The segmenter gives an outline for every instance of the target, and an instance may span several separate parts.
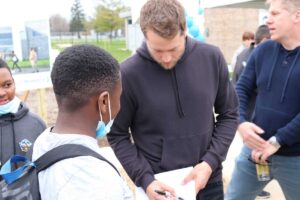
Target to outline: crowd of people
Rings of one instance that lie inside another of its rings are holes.
[[[273,179],[277,180],[287,200],[296,200],[300,194],[298,177],[300,162],[300,105],[297,101],[300,97],[296,90],[300,88],[298,78],[300,74],[300,2],[295,0],[267,0],[269,15],[265,25],[259,26],[255,33],[247,32],[243,34],[243,46],[234,58],[233,77],[230,81],[228,66],[220,49],[216,46],[195,40],[187,34],[186,16],[182,4],[176,0],[148,0],[141,9],[139,23],[145,40],[134,54],[119,64],[108,52],[96,46],[83,44],[66,48],[56,57],[51,74],[51,78],[58,108],[58,113],[54,127],[46,128],[45,123],[37,116],[29,111],[25,104],[15,95],[15,83],[7,63],[0,59],[0,122],[1,166],[11,155],[18,154],[24,155],[35,160],[55,147],[65,144],[77,144],[85,146],[100,154],[97,139],[106,137],[116,156],[135,185],[142,188],[150,200],[177,199],[176,189],[156,179],[154,174],[192,166],[191,170],[182,181],[183,186],[191,181],[195,183],[196,200],[253,200],[262,193],[264,187]],[[90,156],[81,156],[62,160],[38,174],[39,186],[42,199],[134,199],[133,193],[120,175],[107,163]],[[237,130],[244,144],[237,159],[230,183],[225,192],[222,177],[222,165]],[[258,180],[256,164],[268,166],[270,170],[270,179],[262,181]],[[30,57],[32,68],[36,71],[36,52],[31,48]],[[12,52],[15,58],[17,68],[17,56]]]

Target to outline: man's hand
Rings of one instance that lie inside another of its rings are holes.
[[[212,173],[212,170],[210,166],[204,161],[195,166],[188,176],[184,178],[183,183],[183,184],[187,184],[189,181],[194,180],[195,180],[195,190],[196,194],[202,189],[205,187]]]
[[[146,190],[146,193],[149,199],[150,200],[172,200],[172,198],[166,198],[166,197],[155,192],[155,190],[158,190],[171,193],[175,200],[176,195],[175,190],[171,187],[163,183],[158,181],[159,180],[154,180],[154,181],[150,183]]]
[[[253,150],[251,154],[252,159],[256,162],[259,163],[263,163],[261,164],[265,163],[269,156],[273,155],[275,153],[279,150],[279,147],[275,147],[275,146],[268,142],[266,142],[266,143],[263,150]]]
[[[240,133],[244,143],[251,149],[255,149],[258,151],[263,151],[265,144],[266,146],[267,141],[266,141],[259,136],[258,134],[263,134],[264,132],[265,131],[253,123],[247,122],[242,122],[238,127],[238,132]]]

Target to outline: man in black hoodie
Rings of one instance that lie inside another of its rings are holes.
[[[233,87],[229,80],[227,66],[222,54],[218,48],[195,40],[186,35],[186,23],[184,10],[181,4],[175,0],[149,0],[142,8],[140,18],[140,26],[146,40],[134,55],[121,64],[123,92],[121,98],[121,108],[107,137],[118,158],[130,177],[137,186],[143,187],[150,200],[157,199],[166,199],[154,190],[164,190],[176,195],[174,189],[156,180],[153,174],[191,166],[195,167],[183,181],[184,184],[195,179],[195,189],[197,194],[197,199],[223,199],[222,168],[221,162],[225,159],[229,147],[236,131],[238,120],[238,101]]]

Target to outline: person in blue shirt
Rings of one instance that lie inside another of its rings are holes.
[[[253,200],[260,192],[269,181],[276,179],[281,187],[286,199],[291,200],[299,199],[300,193],[300,184],[299,180],[300,172],[300,105],[299,101],[300,97],[300,80],[299,82],[300,73],[300,2],[295,0],[283,1],[285,0],[269,0],[269,16],[267,22],[272,38],[255,48],[247,63],[245,70],[238,82],[236,89],[239,97],[240,107],[240,123],[237,129],[241,135],[245,145],[236,161],[236,165],[233,174],[226,196],[226,200]],[[258,181],[256,173],[255,164],[247,159],[250,157],[255,163],[265,163],[267,159],[270,163],[270,180],[268,181]],[[247,106],[251,96],[256,89],[257,92],[256,103],[253,117],[251,122],[246,119]]]

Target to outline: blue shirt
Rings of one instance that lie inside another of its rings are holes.
[[[255,49],[250,57],[246,67],[237,85],[237,93],[239,97],[240,105],[240,121],[242,122],[246,121],[246,110],[250,95],[257,89],[257,96],[255,109],[253,118],[253,122],[264,130],[266,132],[261,135],[264,139],[267,139],[274,135],[282,146],[277,153],[280,155],[300,155],[300,105],[299,101],[300,97],[300,55],[300,46],[291,51],[286,50],[282,45],[274,41],[270,40],[261,44]]]

